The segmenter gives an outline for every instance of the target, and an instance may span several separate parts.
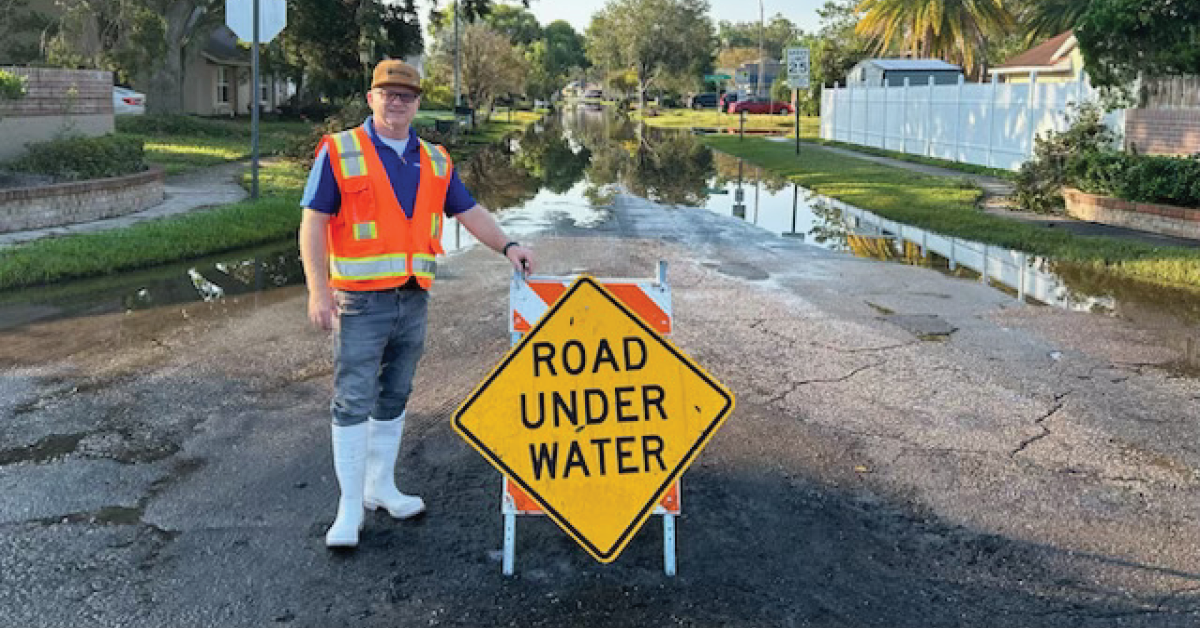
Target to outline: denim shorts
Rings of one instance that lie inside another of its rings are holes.
[[[335,321],[333,336],[334,358],[334,395],[331,408],[334,425],[345,426],[359,424],[371,417],[381,420],[391,420],[403,413],[412,389],[412,380],[423,351],[426,331],[428,292],[420,289],[394,289],[381,291],[335,291],[335,299],[338,315]]]

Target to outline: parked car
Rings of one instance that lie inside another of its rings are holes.
[[[145,113],[145,95],[141,93],[128,88],[114,86],[113,91],[113,107],[115,115],[141,115]]]
[[[589,89],[584,92],[583,97],[586,100],[603,100],[604,96],[602,90],[598,89]]]
[[[788,114],[792,112],[792,108],[790,104],[785,102],[777,101],[764,97],[749,97],[749,98],[736,102],[728,106],[728,113],[735,114],[744,111],[749,114]]]
[[[692,109],[712,108],[717,106],[719,96],[714,92],[706,92],[693,95],[688,101],[688,107]]]
[[[718,103],[718,108],[722,111],[727,111],[729,106],[738,100],[738,92],[726,92],[720,96]]]

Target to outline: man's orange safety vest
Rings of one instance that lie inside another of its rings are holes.
[[[412,218],[406,216],[394,192],[383,164],[364,126],[324,137],[317,150],[326,145],[341,197],[340,211],[328,223],[328,243],[331,287],[352,291],[381,290],[402,285],[411,277],[415,277],[422,288],[428,289],[432,285],[436,271],[436,255],[445,253],[440,243],[444,215],[443,211],[453,165],[444,148],[409,135],[420,141],[420,177]]]

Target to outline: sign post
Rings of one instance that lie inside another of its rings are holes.
[[[810,82],[810,56],[808,48],[800,47],[786,48],[785,53],[786,57],[789,85],[793,90],[808,89]],[[800,130],[799,99],[798,92],[794,109],[796,142],[795,146],[796,154],[799,154],[800,146]]]
[[[733,410],[733,394],[658,333],[669,328],[669,311],[633,284],[605,284],[585,275],[564,284],[561,278],[529,278],[529,284],[514,286],[542,296],[557,296],[545,312],[455,413],[453,427],[527,498],[601,563],[613,562],[659,505],[679,504],[675,484]],[[527,326],[526,317],[531,311],[518,294],[513,297],[514,330]],[[511,574],[511,522],[506,517],[506,574]],[[667,555],[667,574],[674,573],[673,542]],[[651,312],[649,323],[632,310]],[[673,534],[673,519],[663,527]]]
[[[286,25],[286,0],[254,0],[250,3],[236,0],[226,0],[226,24],[241,40],[251,42],[252,60],[251,114],[252,118],[252,159],[251,170],[252,174],[251,199],[258,199],[259,141],[259,112],[261,97],[259,61],[259,43],[269,43]]]

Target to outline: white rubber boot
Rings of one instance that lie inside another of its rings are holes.
[[[364,521],[363,500],[369,429],[365,421],[354,426],[332,426],[332,441],[335,472],[341,491],[336,518],[326,534],[326,545],[331,548],[340,547],[357,547]]]
[[[397,488],[395,481],[395,466],[404,428],[405,414],[390,421],[368,420],[369,430],[366,482],[364,497],[364,506],[373,511],[380,507],[385,508],[394,519],[406,519],[417,515],[425,510],[425,504],[420,497],[402,494]]]

